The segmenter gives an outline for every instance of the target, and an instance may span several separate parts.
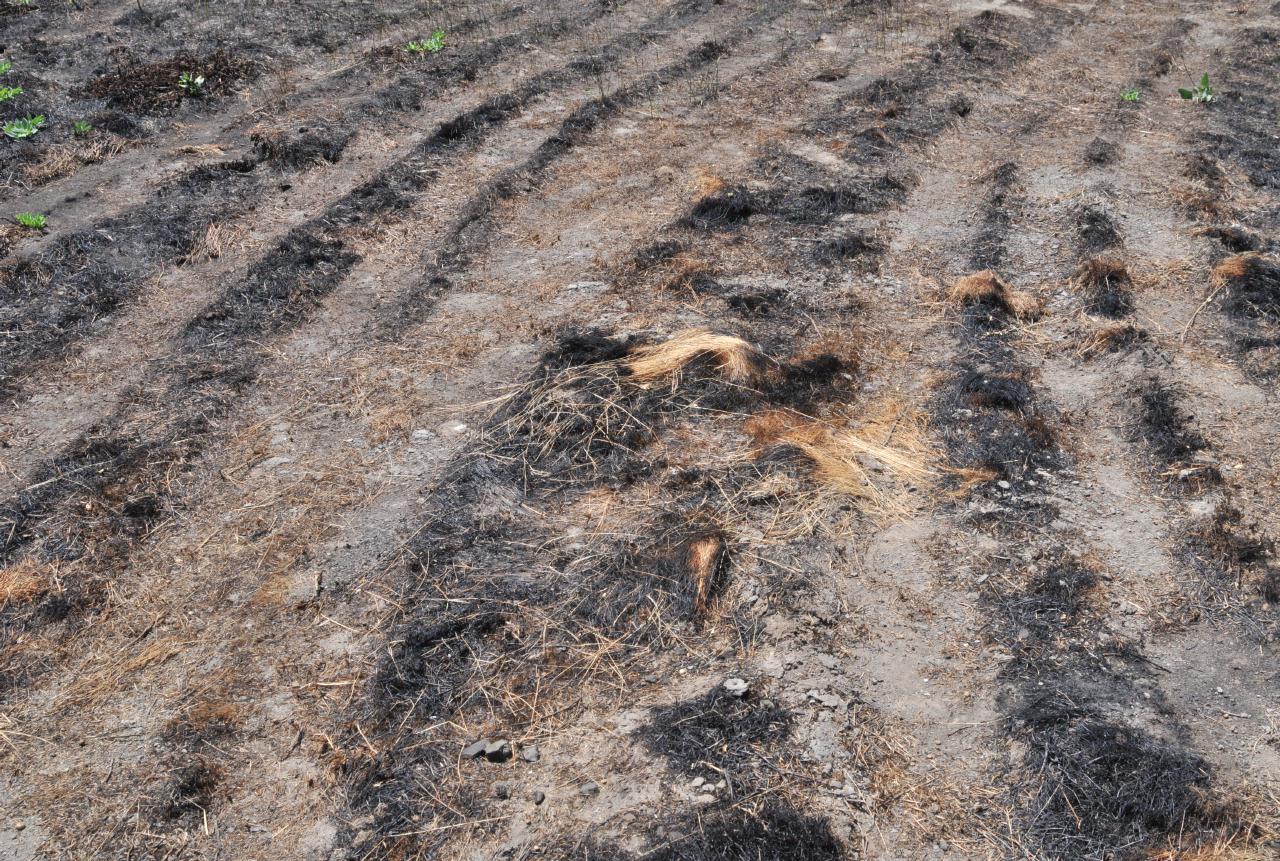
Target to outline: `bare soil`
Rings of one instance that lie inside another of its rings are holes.
[[[0,214],[46,213],[44,229],[0,228],[0,859],[1030,859],[1070,861],[1263,861],[1280,857],[1280,411],[1280,3],[1014,0],[471,0],[186,4],[162,0],[0,1],[0,87],[20,87],[0,119],[45,116],[34,137],[0,140]],[[1178,97],[1209,73],[1210,102]],[[440,29],[441,51],[407,50]]]

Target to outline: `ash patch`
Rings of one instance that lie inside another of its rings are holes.
[[[791,731],[792,718],[789,711],[751,693],[739,698],[719,687],[700,697],[653,709],[650,722],[636,732],[643,746],[655,755],[662,756],[686,773],[723,773],[740,785],[748,780],[742,771],[756,767],[769,748],[785,740]]]

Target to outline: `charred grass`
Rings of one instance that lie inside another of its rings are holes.
[[[397,636],[357,721],[381,751],[393,751],[404,728],[441,720],[518,739],[564,719],[589,703],[569,695],[589,681],[604,686],[596,696],[618,696],[666,651],[686,649],[716,619],[742,631],[753,626],[731,621],[741,611],[731,598],[738,543],[734,531],[753,506],[773,507],[795,480],[786,464],[721,445],[745,412],[766,407],[786,372],[738,337],[690,332],[659,342],[570,332],[545,355],[536,373],[495,411],[478,443],[449,470],[414,547],[411,567],[423,581],[406,600],[418,607]],[[678,769],[704,763],[733,773],[733,781],[763,781],[760,752],[786,740],[790,721],[786,713],[751,696],[740,700],[719,691],[659,710],[640,742],[669,756]],[[458,821],[456,812],[421,794],[413,775],[438,771],[440,758],[470,739],[436,732],[439,742],[412,754],[385,754],[371,761],[353,737],[348,771],[355,814],[374,817],[370,835],[355,851],[385,850],[391,835],[411,830],[407,811],[428,809],[438,825]],[[825,479],[817,447],[797,454],[811,463],[811,482]],[[596,526],[566,532],[559,510]],[[846,470],[861,470],[855,450],[845,449]],[[429,841],[413,844],[413,852],[431,852]]]
[[[201,56],[184,51],[162,60],[146,62],[129,59],[121,61],[115,69],[96,78],[85,87],[85,95],[105,100],[108,107],[140,115],[172,113],[188,96],[177,84],[180,74],[187,73],[202,76],[205,80],[202,95],[216,97],[228,94],[237,83],[254,78],[261,71],[256,62],[226,50],[220,50]]]
[[[1143,438],[1154,454],[1160,467],[1160,476],[1172,486],[1187,490],[1198,490],[1221,481],[1221,474],[1210,452],[1212,446],[1194,425],[1194,417],[1184,411],[1178,389],[1153,376],[1139,382],[1133,393],[1138,405],[1138,427]]]
[[[983,589],[993,614],[987,634],[1013,656],[1000,672],[1006,728],[1022,752],[1010,781],[1012,803],[1018,812],[1018,832],[1009,849],[1055,859],[1148,858],[1159,852],[1191,853],[1230,845],[1241,851],[1261,850],[1270,835],[1248,803],[1225,795],[1210,764],[1185,746],[1186,731],[1162,703],[1153,670],[1137,644],[1109,627],[1104,616],[1106,576],[1092,563],[1057,550],[1043,552],[1021,570],[997,569]]]
[[[110,567],[126,556],[131,544],[146,534],[169,504],[174,480],[204,448],[215,423],[262,370],[261,342],[282,335],[309,317],[323,298],[336,289],[360,258],[341,238],[349,229],[379,217],[385,221],[404,209],[433,181],[440,166],[472,148],[538,96],[589,75],[592,61],[578,60],[561,69],[536,75],[516,90],[488,100],[443,125],[403,159],[339,199],[318,216],[289,232],[237,282],[190,321],[181,333],[176,351],[151,368],[151,395],[141,394],[33,475],[28,488],[4,504],[6,560],[16,560],[23,551],[45,558],[87,560],[104,573],[88,578],[68,606],[77,616],[99,605]],[[61,316],[48,317],[47,306],[38,301],[54,276],[47,266],[19,261],[7,278],[19,312],[44,323],[16,346],[28,356],[43,356],[66,344],[69,334],[122,303],[136,284],[136,271],[124,268],[112,279],[81,268],[86,255],[102,266],[86,243],[111,242],[96,230],[71,238],[67,268],[86,293],[69,294]],[[21,620],[18,627],[35,624],[46,615],[35,606],[7,607]],[[190,174],[189,182],[200,188],[211,188],[221,173],[201,167]],[[155,229],[189,238],[180,220],[154,222]],[[256,163],[252,158],[226,165],[231,174],[249,173]],[[155,239],[145,237],[135,257],[153,260]],[[609,50],[620,51],[635,38],[623,33]],[[185,211],[187,220],[206,226],[191,208]],[[186,242],[171,252],[186,252]]]

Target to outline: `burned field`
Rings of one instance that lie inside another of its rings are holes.
[[[8,204],[0,235],[0,858],[595,859],[995,859],[1261,861],[1280,855],[1280,458],[1280,259],[1277,255],[1280,10],[1275,4],[714,0],[224,4],[0,2],[0,194]]]

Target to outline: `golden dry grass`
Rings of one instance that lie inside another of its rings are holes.
[[[852,428],[776,410],[766,412],[750,418],[743,428],[761,449],[782,446],[794,448],[811,463],[814,477],[821,486],[840,495],[857,498],[871,503],[880,512],[900,511],[904,506],[895,497],[894,488],[909,484],[929,485],[938,475],[930,464],[936,459],[925,439],[924,417],[891,402],[874,407]]]
[[[48,567],[30,558],[25,558],[0,569],[0,607],[13,603],[23,603],[32,601],[47,593],[53,587],[55,580],[54,573]]]
[[[25,167],[23,171],[24,177],[29,184],[36,186],[70,175],[83,165],[98,163],[109,157],[122,152],[125,148],[125,143],[117,138],[106,138],[81,143],[52,145],[40,160]]]
[[[676,373],[695,360],[703,358],[711,358],[719,374],[731,382],[746,384],[755,380],[761,375],[762,361],[760,355],[751,345],[739,337],[714,333],[706,330],[690,330],[676,335],[664,342],[639,348],[626,360],[626,366],[634,380],[646,381]]]
[[[1009,287],[994,270],[983,270],[963,277],[957,280],[948,292],[948,302],[962,306],[985,302],[999,306],[1017,319],[1031,319],[1038,315],[1041,308],[1040,302],[1034,297]]]

